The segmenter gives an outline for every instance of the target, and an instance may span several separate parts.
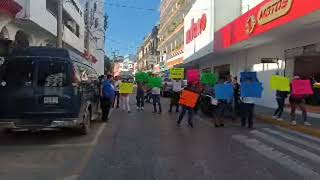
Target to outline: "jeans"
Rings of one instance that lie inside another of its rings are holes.
[[[120,99],[120,95],[119,91],[115,91],[114,102],[114,103],[113,107],[117,106],[115,107],[119,108]]]
[[[172,112],[172,109],[175,104],[176,107],[176,112],[179,112],[179,103],[180,93],[178,92],[172,92],[171,97],[170,107],[169,112]]]
[[[192,123],[193,113],[193,109],[185,106],[182,107],[182,112],[181,112],[177,123],[180,125],[182,120],[183,120],[183,119],[185,115],[187,111],[188,113],[188,117],[189,115],[188,119],[188,123],[192,128],[193,126],[193,121]]]
[[[283,98],[278,98],[276,99],[277,101],[278,107],[275,112],[274,115],[275,116],[279,118],[281,118],[282,114],[284,110],[285,103],[285,99]]]
[[[162,109],[160,99],[160,94],[152,94],[152,95],[153,102],[154,112],[157,112],[157,104],[159,108],[159,112],[162,112]]]
[[[102,112],[102,120],[104,121],[108,121],[110,110],[112,106],[113,102],[113,99],[115,98],[110,98],[102,97],[104,98],[100,98],[100,104]]]
[[[242,106],[241,111],[242,116],[241,121],[242,128],[243,127],[245,127],[248,120],[248,127],[251,128],[253,127],[253,122],[254,106],[256,105],[247,103],[242,103],[241,106]]]
[[[294,121],[295,119],[295,112],[297,108],[298,106],[302,112],[302,114],[304,122],[308,121],[307,120],[307,113],[304,102],[302,101],[292,101],[291,103],[290,101],[291,109],[291,120]]]
[[[144,107],[144,95],[142,92],[141,94],[137,94],[136,98],[137,102],[136,106],[137,104],[137,107],[141,108]]]

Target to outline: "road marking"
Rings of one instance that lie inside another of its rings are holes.
[[[320,151],[320,145],[316,144],[317,143],[309,142],[307,141],[298,137],[296,137],[289,135],[286,134],[278,131],[273,130],[269,128],[263,128],[263,130],[272,134],[280,136],[285,139],[295,142],[299,143],[303,145],[314,149]]]
[[[301,176],[305,179],[312,180],[318,180],[320,179],[320,175],[311,168],[301,162],[294,159],[289,156],[284,154],[281,152],[277,151],[271,147],[264,144],[260,142],[256,139],[250,139],[246,136],[242,135],[233,135],[232,138],[237,141],[243,144],[252,149],[261,155],[276,162],[284,167]]]
[[[94,139],[91,144],[93,146],[95,146],[97,144],[100,137],[106,127],[107,124],[105,123],[103,123],[102,126],[101,125]]]
[[[320,164],[320,156],[317,155],[311,152],[305,150],[301,148],[278,139],[266,134],[256,130],[251,131],[251,133],[258,137],[259,137],[280,147],[287,150],[292,152],[302,157],[304,157],[310,160]]]
[[[295,131],[288,129],[277,126],[275,127],[283,131],[297,135],[313,141],[315,141],[319,143],[320,143],[320,139],[316,137],[312,136],[296,131]]]

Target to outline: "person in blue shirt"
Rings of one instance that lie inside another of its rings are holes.
[[[101,87],[100,95],[101,99],[102,120],[103,121],[107,122],[109,119],[109,113],[114,101],[115,93],[114,86],[112,85],[113,77],[112,75],[106,75]]]

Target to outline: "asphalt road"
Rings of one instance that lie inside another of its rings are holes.
[[[35,134],[26,133],[14,135],[0,135],[0,180],[4,179],[13,180],[17,179],[32,180],[42,179],[81,180],[190,180],[281,180],[285,179],[296,180],[320,180],[320,140],[307,136],[264,124],[256,123],[256,129],[252,130],[240,128],[237,122],[226,121],[226,127],[217,129],[205,119],[198,116],[195,117],[195,128],[189,128],[185,120],[180,127],[176,127],[177,113],[168,114],[165,110],[162,115],[152,113],[151,105],[147,103],[145,112],[138,112],[134,109],[131,114],[118,110],[113,111],[111,122],[106,124],[98,122],[94,124],[91,134],[87,136],[78,136],[70,132],[63,131],[54,133],[50,132]],[[164,110],[168,109],[168,104],[165,100],[162,105]]]

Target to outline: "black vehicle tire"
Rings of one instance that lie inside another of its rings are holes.
[[[87,107],[86,111],[83,116],[83,122],[80,126],[79,131],[80,129],[80,134],[82,135],[86,135],[90,132],[91,116],[92,116],[90,111]]]

